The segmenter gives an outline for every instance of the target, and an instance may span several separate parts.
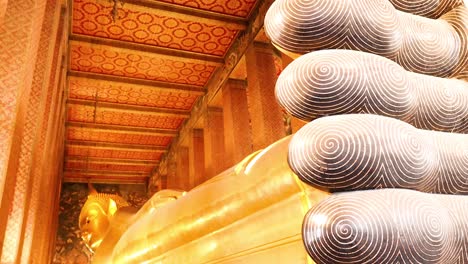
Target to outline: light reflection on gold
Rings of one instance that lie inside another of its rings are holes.
[[[309,208],[329,194],[303,184],[290,169],[287,163],[287,151],[290,138],[285,138],[262,151],[249,156],[240,163],[187,193],[182,192],[179,198],[154,209],[153,198],[147,202],[150,206],[143,211],[147,213],[138,212],[138,221],[134,221],[117,243],[112,254],[113,263],[195,263],[280,263],[312,263],[303,247],[301,236],[302,219]]]
[[[195,263],[290,263],[312,263],[303,246],[301,235],[302,220],[309,208],[329,194],[311,187],[302,183],[289,167],[287,160],[287,155],[290,136],[273,144],[264,150],[250,155],[238,164],[188,192],[176,190],[163,190],[157,193],[136,213],[127,212],[127,207],[119,207],[118,198],[100,196],[84,206],[79,219],[85,241],[95,248],[100,244],[94,259],[96,263]],[[93,222],[91,226],[85,223],[89,220]]]

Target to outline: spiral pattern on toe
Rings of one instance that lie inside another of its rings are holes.
[[[468,194],[468,139],[466,135],[449,133],[432,133],[428,131],[420,131],[422,137],[428,137],[433,139],[438,152],[440,153],[437,166],[437,172],[436,174],[440,176],[436,178],[435,186],[425,186],[420,189],[436,193],[459,194]]]
[[[437,20],[414,15],[399,11],[387,0],[352,0],[348,1],[332,0],[317,0],[311,1],[299,0],[276,0],[270,8],[265,19],[265,29],[272,42],[286,51],[303,54],[322,49],[349,49],[367,52],[383,56],[393,60],[409,71],[443,77],[457,77],[468,68],[468,47],[467,34],[468,12],[467,8],[461,5],[450,11]],[[397,1],[400,5],[403,1]],[[457,4],[453,2],[450,6]]]
[[[468,135],[426,131],[417,129],[407,123],[391,118],[374,115],[355,114],[319,118],[305,126],[294,135],[290,143],[288,160],[291,168],[303,181],[313,186],[331,191],[340,191],[379,188],[406,188],[430,192],[468,194],[468,161],[466,155],[468,148]]]
[[[438,78],[406,71],[400,66],[391,60],[375,55],[362,52],[346,50],[325,50],[310,53],[302,56],[294,61],[282,72],[277,81],[275,89],[277,100],[282,107],[292,115],[300,119],[308,121],[322,116],[352,113],[366,113],[382,115],[397,118],[423,129],[464,133],[468,133],[468,83],[460,80]]]
[[[466,210],[468,206],[468,198],[461,196],[437,195],[421,193],[416,191],[396,189],[385,189],[383,190],[362,191],[334,194],[316,205],[307,213],[303,223],[303,240],[309,254],[316,263],[439,263],[443,264],[458,263],[465,263],[468,259],[466,248],[468,244],[468,237],[464,235],[468,230]]]
[[[425,17],[432,18],[438,18],[452,9],[459,6],[463,5],[463,0],[388,0],[393,4],[395,8],[401,11]]]

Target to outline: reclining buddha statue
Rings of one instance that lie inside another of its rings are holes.
[[[170,190],[159,191],[137,212],[131,212],[126,203],[118,198],[95,193],[90,195],[80,215],[80,227],[86,243],[96,251],[94,262],[100,263],[382,263],[468,263],[468,140],[468,10],[461,0],[276,0],[265,17],[265,30],[274,45],[280,50],[296,59],[281,73],[276,85],[277,102],[291,115],[310,122],[293,135],[279,140],[265,149],[252,154],[236,165],[186,193]]]

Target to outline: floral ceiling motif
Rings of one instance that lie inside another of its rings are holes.
[[[140,127],[170,129],[178,129],[184,119],[183,117],[171,116],[140,111],[131,111],[122,109],[102,108],[88,105],[68,104],[68,121],[85,122],[89,123],[104,124]]]
[[[88,43],[74,41],[70,43],[71,70],[85,72],[151,80],[171,83],[190,84],[200,86],[205,85],[217,67],[212,63],[182,58],[178,58],[162,55],[157,55],[147,52],[143,52],[120,48],[107,46],[99,46]]]
[[[77,0],[74,2],[73,15],[72,30],[74,34],[79,34],[137,43],[207,54],[219,56],[223,56],[237,35],[239,30],[229,24],[216,21],[202,22],[195,17],[187,16],[174,17],[174,15],[169,13],[128,3],[120,11],[114,22],[111,14],[112,4],[107,1],[85,0]]]
[[[208,85],[221,76],[219,72],[225,67],[226,55],[236,47],[235,42],[248,31],[250,15],[257,4],[258,0],[146,0],[126,1],[116,9],[117,13],[113,14],[113,2],[106,0],[73,0],[71,7],[67,86],[67,121],[64,179],[71,182],[91,180],[101,182],[145,183],[169,147],[200,98],[207,93]]]
[[[190,110],[197,99],[203,93],[201,90],[197,92],[191,91],[186,91],[174,89],[159,89],[155,87],[140,85],[114,82],[75,77],[71,76],[69,79],[69,93],[68,98],[73,99],[79,99],[123,104],[154,107],[171,109],[186,110]]]
[[[250,13],[252,9],[256,2],[256,0],[223,0],[219,1],[213,0],[162,0],[162,1],[175,4],[207,10],[214,12],[230,15],[241,17],[247,17]]]

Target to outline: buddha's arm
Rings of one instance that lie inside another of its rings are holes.
[[[287,163],[287,149],[290,138],[285,138],[257,154],[248,158],[238,166],[232,168],[219,176],[189,192],[184,196],[143,217],[124,234],[115,249],[113,260],[118,263],[138,263],[144,261],[171,263],[202,263],[222,260],[226,263],[280,263],[307,263],[307,255],[304,251],[300,231],[303,217],[310,206],[329,194],[309,187],[302,183],[290,169]]]
[[[133,217],[132,222],[137,222],[141,218],[142,218],[146,215],[151,214],[166,204],[176,200],[180,198],[186,192],[179,190],[166,189],[160,191],[156,193],[139,209],[137,214]]]
[[[112,251],[122,235],[128,228],[134,220],[134,217],[138,209],[131,207],[122,207],[112,216],[109,227],[104,238],[102,242],[97,249],[93,257],[93,263],[112,263],[111,257],[112,255]]]

